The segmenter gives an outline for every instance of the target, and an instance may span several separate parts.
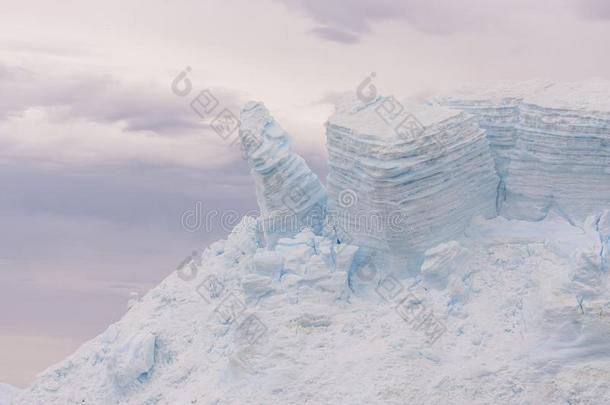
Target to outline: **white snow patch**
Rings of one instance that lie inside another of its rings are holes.
[[[0,405],[11,405],[12,399],[21,391],[19,388],[12,386],[8,384],[0,383]]]

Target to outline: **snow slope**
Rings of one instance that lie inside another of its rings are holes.
[[[345,270],[353,265],[351,257],[332,259],[332,241],[308,231],[280,241],[272,254],[256,246],[256,220],[247,217],[227,239],[206,250],[194,279],[187,280],[174,273],[134,305],[122,320],[110,326],[106,332],[81,347],[74,355],[40,375],[30,388],[19,395],[12,405],[67,404],[406,404],[540,404],[597,404],[610,403],[610,310],[607,284],[600,288],[600,294],[579,304],[572,289],[572,275],[579,257],[576,253],[600,248],[600,239],[593,233],[574,227],[557,216],[540,223],[496,219],[475,221],[463,237],[428,250],[420,276],[400,280],[398,286],[388,286],[396,279],[387,278],[379,285],[367,277],[375,268],[350,272],[360,285],[356,294],[347,287]],[[253,315],[257,320],[254,334],[244,333],[244,326]],[[419,314],[432,310],[437,323],[434,328]],[[236,303],[226,312],[228,300]],[[361,286],[371,282],[370,290]]]
[[[0,405],[10,405],[10,404],[12,400],[20,391],[21,390],[17,388],[7,384],[0,383]]]

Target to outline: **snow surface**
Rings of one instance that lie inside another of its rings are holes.
[[[0,405],[10,405],[12,400],[21,390],[8,384],[0,383]]]
[[[606,79],[597,78],[571,82],[560,82],[547,87],[542,91],[525,93],[524,103],[536,105],[555,110],[578,111],[585,114],[593,114],[606,113],[605,116],[610,118],[610,81]]]
[[[225,240],[215,242],[189,264],[189,276],[179,269],[143,297],[131,297],[126,315],[65,360],[40,374],[29,388],[17,394],[11,405],[88,404],[601,404],[610,404],[610,200],[605,200],[605,176],[598,170],[607,148],[591,146],[589,139],[606,139],[608,128],[600,92],[588,102],[533,102],[523,92],[531,83],[506,92],[506,84],[469,99],[485,104],[493,94],[508,94],[507,122],[515,128],[516,139],[500,184],[506,183],[506,206],[512,217],[495,216],[500,190],[487,136],[475,123],[482,116],[435,106],[412,106],[384,96],[365,102],[344,97],[327,126],[330,172],[326,190],[300,157],[291,150],[289,137],[261,103],[249,103],[242,112],[241,141],[254,178],[262,216],[244,218]],[[569,156],[559,139],[575,139],[581,156]],[[381,228],[373,230],[356,223],[362,213],[364,219],[382,219]],[[566,90],[586,99],[589,87],[568,85]],[[560,98],[554,92],[535,100]],[[572,187],[581,194],[577,204]]]
[[[410,115],[417,117],[421,124],[427,127],[460,115],[459,111],[453,109],[440,107],[430,108],[426,105],[414,104],[406,100],[398,101],[393,96],[377,97],[370,101],[362,102],[354,93],[345,93],[336,104],[334,114],[328,119],[328,125],[333,126],[352,129],[361,136],[377,139],[395,139],[399,138],[394,127],[387,122],[387,116],[381,113],[385,110],[393,114],[392,120],[399,122]],[[395,105],[396,110],[392,110]]]

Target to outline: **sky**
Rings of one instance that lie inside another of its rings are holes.
[[[474,80],[549,78],[557,81],[610,76],[610,3],[606,0],[427,0],[232,0],[62,1],[0,0],[0,382],[26,387],[38,373],[73,352],[82,343],[100,333],[125,312],[130,291],[144,293],[170,274],[189,253],[227,235],[239,216],[257,209],[247,166],[231,136],[224,140],[212,129],[209,114],[202,118],[190,104],[204,92],[219,102],[214,114],[226,109],[237,116],[241,105],[249,100],[263,101],[277,120],[292,136],[295,149],[323,179],[327,173],[324,126],[338,93],[355,90],[372,72],[380,93],[421,100]],[[204,225],[195,229],[182,226],[183,215],[197,209]],[[177,79],[182,72],[188,83]]]

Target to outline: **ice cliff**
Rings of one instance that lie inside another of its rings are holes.
[[[347,96],[336,106],[336,111],[327,124],[327,142],[330,171],[327,180],[329,196],[329,211],[342,231],[349,235],[349,242],[378,253],[383,257],[390,257],[393,268],[403,267],[406,260],[443,241],[450,240],[463,231],[473,217],[479,215],[490,217],[496,215],[495,198],[498,181],[485,132],[478,127],[473,117],[455,110],[439,107],[399,103],[392,97],[383,97],[364,103],[355,97]]]
[[[502,180],[506,177],[509,163],[517,141],[517,133],[516,126],[519,120],[519,109],[524,97],[539,92],[552,85],[552,81],[535,79],[522,82],[503,81],[491,82],[479,82],[467,84],[455,91],[438,96],[433,99],[433,103],[464,111],[474,116],[480,127],[485,130],[495,161],[497,171]]]
[[[465,111],[474,115],[481,127],[486,129],[488,138],[496,159],[496,166],[502,181],[499,198],[502,202],[500,213],[510,218],[537,220],[544,218],[553,207],[572,221],[582,223],[586,217],[608,206],[610,198],[610,82],[602,79],[591,79],[577,82],[555,83],[544,80],[533,80],[522,82],[497,82],[472,84],[434,99],[432,103],[438,103]]]
[[[499,213],[509,218],[540,220],[552,210],[581,225],[587,216],[598,213],[610,203],[610,86],[607,81],[595,80],[571,83],[556,83],[546,80],[531,80],[523,82],[490,82],[467,86],[453,93],[443,95],[424,105],[399,102],[393,97],[376,97],[370,100],[360,100],[354,95],[343,95],[327,124],[327,146],[330,170],[326,183],[329,195],[304,161],[290,150],[288,137],[260,103],[248,104],[241,113],[244,146],[253,150],[248,156],[257,189],[265,234],[272,244],[281,236],[293,236],[305,223],[318,234],[334,233],[340,243],[358,245],[362,252],[377,254],[378,264],[393,271],[403,272],[420,266],[424,250],[460,235],[475,216],[492,217]],[[299,218],[293,228],[279,233],[270,223],[292,223],[285,218]]]
[[[573,221],[582,222],[587,216],[610,206],[610,82],[602,80],[555,84],[544,91],[525,98],[520,107],[520,116],[517,128],[518,140],[509,168],[506,184],[507,194],[503,214],[509,217],[536,220],[543,218],[551,207],[555,206]]]

